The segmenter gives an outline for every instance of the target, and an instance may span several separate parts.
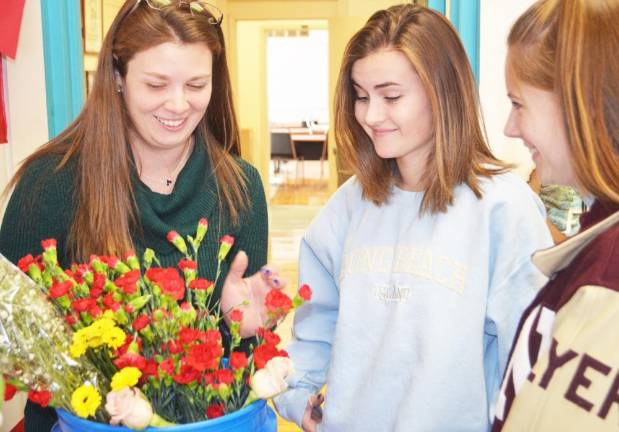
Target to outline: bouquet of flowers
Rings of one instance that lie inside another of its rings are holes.
[[[269,320],[258,332],[255,343],[247,350],[241,349],[240,327],[243,319],[242,305],[227,311],[221,311],[219,301],[212,298],[222,264],[235,240],[226,235],[220,240],[216,280],[210,281],[198,277],[197,252],[208,228],[207,219],[201,219],[195,234],[184,239],[172,230],[167,238],[184,256],[175,268],[160,268],[154,252],[147,248],[141,264],[134,253],[127,254],[123,260],[112,256],[92,256],[88,264],[74,264],[66,271],[58,265],[56,243],[53,239],[42,241],[43,253],[35,258],[30,254],[19,261],[20,272],[0,254],[0,371],[11,385],[29,392],[29,399],[41,405],[65,409],[82,418],[139,429],[212,419],[240,409],[256,400],[272,397],[287,388],[286,379],[294,370],[286,352],[276,347],[281,339],[271,330],[287,313],[310,299],[312,290],[304,284],[292,299],[279,290],[272,289],[265,297]],[[224,337],[230,342],[224,357]],[[223,321],[223,315],[228,315],[228,326]]]

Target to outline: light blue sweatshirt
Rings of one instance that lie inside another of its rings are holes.
[[[480,180],[484,196],[479,200],[467,186],[458,186],[447,213],[420,216],[419,209],[423,194],[395,188],[388,204],[379,207],[362,198],[360,184],[353,177],[340,188],[312,223],[301,244],[299,281],[310,284],[314,292],[312,300],[296,312],[293,341],[287,348],[297,370],[290,381],[291,389],[276,398],[275,403],[281,415],[300,425],[309,396],[327,383],[324,416],[318,431],[364,432],[391,431],[485,431],[489,429],[492,409],[521,313],[547,280],[530,262],[532,252],[552,245],[541,202],[525,183],[514,174],[506,174]]]

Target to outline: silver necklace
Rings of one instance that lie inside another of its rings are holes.
[[[149,180],[158,184],[163,185],[169,188],[173,186],[176,180],[178,174],[182,168],[189,158],[191,147],[192,149],[193,140],[191,140],[188,145],[184,151],[184,153],[175,167],[171,173],[166,177],[162,179],[161,178],[148,176],[140,172],[140,178],[144,180]]]

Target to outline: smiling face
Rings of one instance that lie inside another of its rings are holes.
[[[544,90],[522,82],[514,74],[509,65],[506,69],[506,84],[509,97],[512,103],[512,108],[504,130],[505,135],[514,138],[520,138],[530,151],[537,170],[539,179],[542,184],[560,184],[579,188],[578,181],[570,161],[567,131],[558,97],[551,91]]]
[[[201,43],[186,44],[169,42],[161,44],[149,49],[137,53],[127,64],[127,73],[121,83],[124,98],[133,126],[130,136],[131,146],[146,146],[155,149],[169,149],[185,146],[189,141],[194,130],[207,111],[212,91],[212,53],[206,45]]]
[[[415,183],[424,173],[428,155],[433,145],[433,119],[430,102],[421,80],[408,59],[403,53],[395,49],[383,48],[355,62],[352,68],[352,78],[356,92],[355,111],[355,118],[370,138],[378,155],[385,159],[395,159],[405,186],[416,187]]]

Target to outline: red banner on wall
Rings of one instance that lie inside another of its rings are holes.
[[[25,1],[26,0],[1,0],[2,5],[0,7],[1,11],[0,16],[0,53],[12,58],[15,59],[16,55],[19,33]]]
[[[8,132],[6,115],[4,95],[3,72],[2,56],[0,54],[0,144],[7,143],[8,141]]]

